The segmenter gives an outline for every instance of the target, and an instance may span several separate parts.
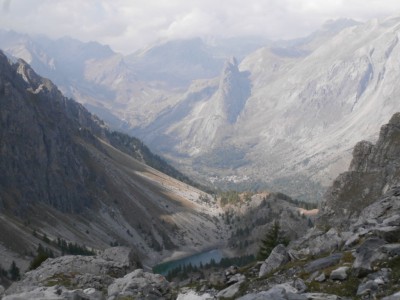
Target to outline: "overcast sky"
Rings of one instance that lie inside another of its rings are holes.
[[[85,41],[93,40],[108,44],[115,50],[126,54],[160,40],[198,36],[203,37],[229,37],[247,35],[259,35],[273,39],[298,37],[303,36],[317,29],[326,20],[347,17],[362,21],[373,18],[400,14],[400,0],[395,0],[0,0],[1,5],[0,20],[0,29],[13,29],[19,32],[44,34],[55,38],[67,35]]]

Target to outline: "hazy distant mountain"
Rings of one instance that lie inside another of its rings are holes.
[[[244,38],[217,39],[206,41],[199,38],[175,40],[157,44],[136,52],[126,57],[126,60],[131,63],[139,78],[145,81],[158,81],[167,84],[171,87],[187,87],[193,80],[213,78],[219,75],[226,59],[232,56],[238,57],[240,59],[260,47],[264,46],[269,42],[261,38],[253,37],[242,37]]]
[[[243,108],[233,123],[217,122],[218,110],[206,111],[207,107],[221,94],[219,84],[225,74],[218,79],[194,83],[178,103],[168,112],[164,111],[161,118],[153,123],[156,124],[166,116],[180,110],[179,118],[167,118],[170,123],[158,127],[164,138],[171,137],[172,143],[158,146],[163,151],[169,150],[170,157],[186,163],[198,173],[215,174],[210,180],[229,180],[235,175],[235,181],[264,181],[291,194],[300,195],[318,190],[318,184],[326,185],[340,172],[344,170],[350,158],[350,151],[354,143],[362,137],[373,139],[379,127],[394,112],[400,109],[398,98],[400,94],[396,79],[400,75],[397,67],[400,48],[398,42],[400,18],[391,18],[384,20],[372,20],[362,25],[350,20],[342,20],[328,23],[319,31],[307,38],[284,44],[277,44],[262,48],[247,56],[239,65],[239,72],[247,75],[249,82],[240,92],[247,94],[247,87],[252,87]],[[148,137],[145,129],[142,136],[153,147],[157,147],[154,129]],[[189,125],[203,122],[201,126],[196,127]],[[187,112],[184,116],[180,107],[184,107]],[[200,149],[197,144],[205,144]],[[192,155],[185,160],[184,155]],[[235,97],[228,97],[234,102]]]
[[[347,19],[327,22],[320,30],[302,39],[274,42],[243,38],[243,45],[234,39],[222,41],[203,41],[199,39],[172,41],[153,46],[126,57],[112,52],[105,46],[77,42],[66,39],[50,42],[44,39],[21,36],[5,48],[11,55],[23,54],[50,70],[57,69],[57,62],[69,54],[62,49],[70,49],[77,57],[76,76],[66,70],[51,76],[64,79],[59,82],[63,90],[103,118],[113,126],[137,135],[158,152],[179,163],[180,168],[219,185],[233,183],[246,186],[263,185],[281,189],[297,197],[317,197],[322,190],[321,185],[328,185],[338,173],[345,170],[353,143],[362,137],[374,138],[373,133],[399,106],[396,101],[399,93],[395,80],[399,73],[397,69],[398,33],[399,18],[392,18],[385,20],[373,20],[364,24]],[[229,52],[244,57],[236,63],[227,56]],[[72,45],[55,46],[58,42]]]

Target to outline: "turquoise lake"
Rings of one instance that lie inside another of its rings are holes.
[[[207,251],[195,254],[181,259],[170,261],[157,265],[153,268],[153,272],[158,274],[167,275],[169,271],[178,267],[181,266],[192,264],[192,266],[198,266],[202,263],[204,265],[208,263],[213,259],[217,263],[219,263],[223,257],[222,251],[218,249]]]

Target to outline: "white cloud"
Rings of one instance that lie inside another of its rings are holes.
[[[326,20],[342,17],[347,17],[363,20],[400,13],[400,1],[386,0],[248,0],[185,0],[83,0],[0,0],[2,9],[0,13],[0,28],[7,28],[29,33],[40,33],[55,37],[67,35],[84,40],[95,40],[109,44],[116,50],[127,53],[160,39],[184,38],[195,36],[221,36],[260,35],[272,38],[290,38],[302,36],[316,29]]]

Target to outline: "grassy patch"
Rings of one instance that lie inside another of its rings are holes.
[[[45,285],[49,287],[52,286],[59,285],[63,286],[67,288],[73,288],[72,280],[75,276],[74,274],[70,274],[58,273],[60,274],[56,274],[49,278],[45,281]]]
[[[309,283],[306,283],[309,292],[318,292],[322,293],[333,294],[343,297],[350,297],[353,299],[360,299],[355,297],[360,281],[358,278],[353,277],[349,277],[346,281],[331,281],[329,280],[325,282],[321,283],[313,281]]]
[[[355,260],[355,257],[353,256],[351,251],[346,251],[345,253],[344,251],[342,258],[341,257],[341,262],[344,263],[353,264]]]

